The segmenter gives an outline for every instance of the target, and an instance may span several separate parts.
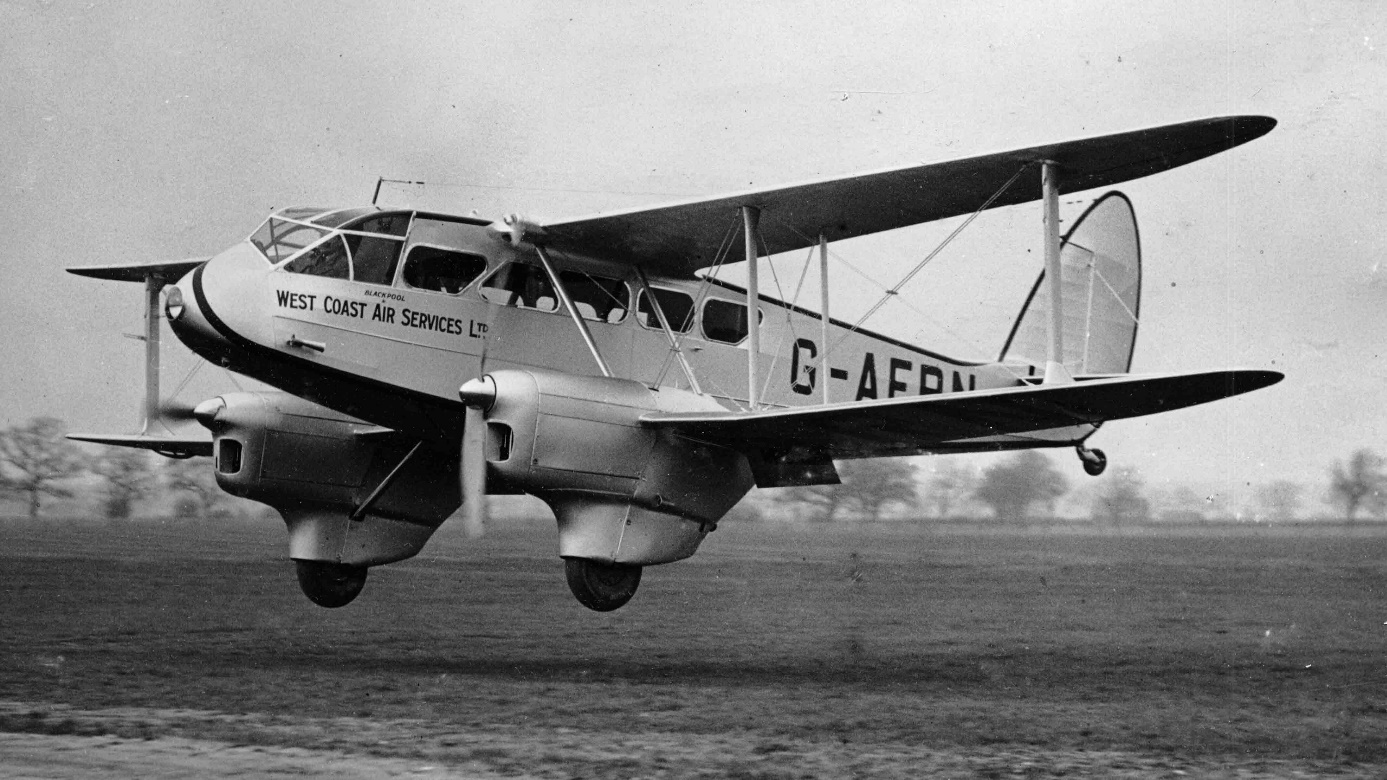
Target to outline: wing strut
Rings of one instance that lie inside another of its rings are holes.
[[[383,493],[393,485],[400,475],[406,465],[420,450],[424,442],[421,440],[414,445],[372,491],[368,496],[355,507],[349,515],[349,521],[361,521]]]
[[[604,377],[611,378],[613,374],[601,354],[581,313],[576,309],[545,248],[539,244],[534,244],[537,254],[558,296],[572,318]]]
[[[828,249],[827,239],[824,233],[820,231],[819,238],[819,254],[821,297],[821,340],[823,345],[819,380],[822,386],[823,403],[830,404],[830,369],[828,360],[830,325],[829,296]]]
[[[1058,203],[1059,185],[1058,167],[1055,162],[1048,160],[1042,162],[1042,186],[1046,283],[1048,287],[1050,300],[1049,339],[1044,384],[1061,384],[1074,381],[1063,364],[1063,303],[1061,271],[1061,246]]]
[[[167,280],[153,272],[145,275],[145,367],[146,381],[144,405],[144,418],[140,435],[153,435],[152,428],[160,415],[160,330],[159,306],[160,292]]]
[[[748,409],[754,412],[758,404],[760,336],[758,261],[758,248],[757,244],[758,226],[760,211],[755,207],[743,205],[740,209],[743,218],[748,285],[746,301],[749,338],[748,345]]]

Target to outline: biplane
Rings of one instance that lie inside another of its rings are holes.
[[[1101,474],[1107,457],[1086,443],[1104,423],[1209,402],[1271,385],[1283,377],[1265,369],[1130,375],[1140,310],[1141,258],[1133,205],[1117,191],[1102,194],[1060,235],[1059,195],[1102,188],[1196,161],[1263,136],[1276,125],[1269,117],[1232,115],[948,161],[569,219],[487,219],[381,206],[285,208],[270,215],[247,239],[208,259],[68,269],[77,275],[144,284],[147,331],[145,430],[135,435],[75,434],[80,441],[149,449],[175,457],[209,456],[221,489],[271,506],[284,517],[301,588],[319,606],[342,607],[360,593],[370,568],[412,557],[457,509],[470,530],[481,527],[487,494],[531,493],[553,509],[569,587],[580,602],[593,610],[615,610],[633,597],[644,567],[687,558],[749,489],[838,483],[835,460],[1056,447],[1074,448],[1088,474]],[[1045,263],[994,361],[956,359],[830,317],[827,248],[831,242],[1039,200]],[[208,361],[274,388],[207,398],[190,411],[208,434],[175,436],[158,429],[160,300],[164,319],[183,344]],[[823,294],[818,311],[762,294],[757,273],[761,258],[797,250],[818,255]],[[715,269],[745,262],[745,286],[721,281]]]

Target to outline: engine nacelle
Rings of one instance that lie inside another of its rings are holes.
[[[496,387],[496,401],[487,414],[489,472],[508,487],[534,494],[550,505],[558,519],[560,556],[642,566],[689,558],[721,517],[750,490],[754,482],[746,459],[740,452],[687,439],[640,423],[639,416],[652,411],[722,409],[709,399],[669,387],[653,390],[636,381],[531,370],[502,370],[489,374]]]
[[[213,431],[217,484],[232,494],[264,503],[278,510],[288,525],[291,558],[362,567],[394,562],[416,555],[438,526],[461,504],[457,479],[458,451],[420,450],[404,467],[398,477],[359,521],[348,516],[402,459],[416,442],[285,393],[271,392],[229,393],[198,407],[198,418]]]

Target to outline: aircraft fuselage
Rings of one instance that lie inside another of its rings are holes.
[[[541,268],[533,247],[513,247],[483,222],[431,214],[411,214],[405,235],[391,239],[392,266],[372,281],[357,280],[366,273],[331,269],[332,257],[306,264],[304,251],[276,265],[253,240],[237,244],[189,274],[176,285],[188,311],[171,322],[176,333],[194,351],[233,370],[358,418],[425,438],[455,440],[462,425],[458,386],[488,370],[534,368],[579,375],[598,375],[598,365]],[[823,404],[822,382],[829,382],[829,401],[840,402],[1007,387],[1021,384],[1016,366],[956,360],[835,321],[830,323],[827,377],[820,362],[824,349],[820,315],[762,296],[761,408]],[[627,265],[589,257],[555,256],[555,264],[613,375],[654,387],[690,388],[637,274]],[[727,283],[648,277],[703,394],[726,409],[747,408],[746,292]],[[318,250],[339,240],[337,232],[324,231]],[[358,267],[366,262],[358,245]]]

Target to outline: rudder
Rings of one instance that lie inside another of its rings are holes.
[[[1063,272],[1062,298],[1065,310],[1063,333],[1065,366],[1072,375],[1118,374],[1130,371],[1139,319],[1141,276],[1140,242],[1133,207],[1126,196],[1114,190],[1098,199],[1082,214],[1062,240],[1061,265]],[[1049,295],[1040,294],[1046,276],[1042,269],[1013,326],[999,358],[1044,367],[1048,348]]]

